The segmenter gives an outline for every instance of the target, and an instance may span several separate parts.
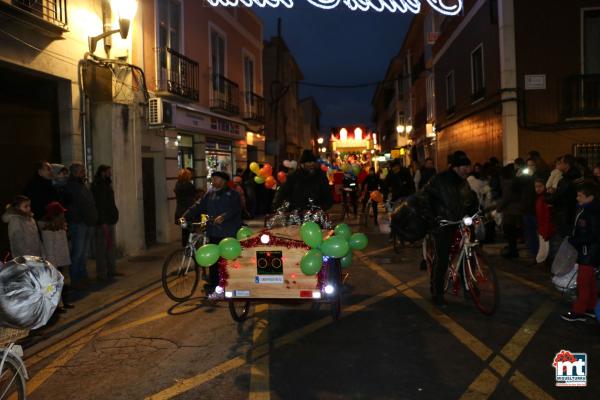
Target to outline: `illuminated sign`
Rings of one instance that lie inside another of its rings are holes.
[[[338,7],[341,3],[349,9],[353,11],[370,11],[381,12],[402,13],[411,12],[415,14],[419,13],[423,0],[306,0],[309,4],[322,9],[329,10]],[[295,5],[293,0],[206,0],[210,5],[215,6],[234,7],[242,5],[247,7],[256,6],[263,8],[267,7],[276,8],[280,6],[291,8]],[[434,10],[442,14],[451,16],[459,14],[463,8],[463,0],[425,0],[430,6]]]

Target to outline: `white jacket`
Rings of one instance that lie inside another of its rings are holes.
[[[59,230],[55,231],[51,230],[44,230],[44,222],[39,222],[42,235],[43,246],[46,259],[55,266],[58,267],[69,266],[71,263],[67,234],[65,230]]]

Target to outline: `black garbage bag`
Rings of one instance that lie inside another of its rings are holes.
[[[39,257],[26,256],[15,258],[0,268],[0,326],[30,330],[40,328],[46,324],[54,312],[59,302],[64,278],[52,264]]]
[[[424,238],[431,224],[428,211],[424,199],[418,196],[410,196],[399,204],[392,212],[391,221],[391,230],[403,240],[408,242],[412,242],[420,240]]]

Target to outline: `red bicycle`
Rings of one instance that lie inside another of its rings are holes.
[[[498,307],[500,296],[497,276],[493,267],[485,262],[479,252],[479,242],[472,239],[474,227],[483,223],[481,216],[477,213],[474,215],[465,217],[459,221],[440,220],[440,228],[454,225],[458,226],[450,252],[449,264],[445,280],[445,292],[451,291],[453,295],[458,295],[462,286],[466,296],[471,298],[477,308],[485,315],[492,316]],[[430,276],[435,260],[435,242],[431,235],[427,235],[423,242],[423,261],[427,266]]]

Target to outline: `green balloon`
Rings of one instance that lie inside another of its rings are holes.
[[[349,245],[347,241],[343,238],[339,236],[333,236],[322,242],[321,249],[326,256],[337,258],[341,258],[345,256],[349,251]]]
[[[222,257],[228,260],[232,260],[240,256],[242,250],[239,242],[237,239],[230,237],[231,238],[226,238],[220,241],[219,245],[220,253]]]
[[[343,223],[337,225],[334,230],[335,235],[344,238],[345,240],[349,240],[352,234],[351,228],[347,225],[347,224]]]
[[[216,244],[207,244],[202,246],[196,251],[195,256],[196,261],[200,266],[204,267],[208,267],[216,263],[220,257],[220,247]]]
[[[350,266],[352,263],[353,254],[350,250],[345,256],[340,259],[341,266],[342,268],[346,268]]]
[[[306,275],[313,275],[317,274],[320,270],[322,266],[323,260],[323,255],[320,251],[316,249],[312,249],[307,252],[301,259],[300,264],[301,271]]]
[[[363,233],[355,233],[350,237],[349,244],[351,249],[356,250],[362,250],[366,248],[368,244],[368,241],[367,236]]]
[[[316,223],[312,221],[306,222],[302,224],[300,231],[301,237],[305,244],[312,248],[318,248],[321,244],[323,240],[322,233],[320,226]]]
[[[254,179],[255,183],[259,184],[263,184],[265,181],[265,179],[263,177],[259,176],[255,176]]]
[[[253,234],[252,230],[248,227],[246,226],[242,226],[237,232],[236,236],[238,240],[244,240],[248,238]]]

